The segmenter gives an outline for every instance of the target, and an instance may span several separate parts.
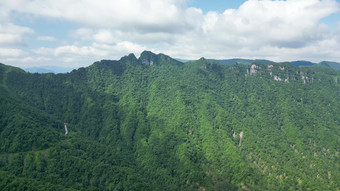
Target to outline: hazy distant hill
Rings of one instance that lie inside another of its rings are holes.
[[[324,61],[320,63],[320,65],[332,67],[331,68],[338,70],[340,70],[340,63],[336,62],[334,62]]]
[[[36,67],[24,68],[25,71],[32,73],[56,73],[54,74],[61,73],[65,73],[70,72],[74,69],[70,68],[61,67],[53,66],[44,66],[40,67]]]
[[[218,190],[338,190],[340,186],[340,114],[340,87],[339,82],[340,72],[328,67],[318,65],[295,67],[289,63],[259,63],[227,65],[209,61],[205,59],[183,63],[163,54],[154,54],[145,50],[138,59],[133,54],[123,57],[119,60],[103,60],[65,74],[32,74],[17,68],[0,64],[0,190]],[[67,123],[68,133],[65,136],[64,123]]]
[[[315,63],[313,63],[309,61],[291,61],[293,62],[289,62],[294,66],[312,66],[317,64]]]
[[[244,59],[236,58],[234,59],[226,59],[222,60],[212,59],[208,59],[209,61],[214,62],[215,62],[228,65],[230,66],[236,63],[249,65],[250,64],[251,64],[255,62],[265,64],[275,63],[273,61],[261,59],[253,59],[255,60],[248,59]]]

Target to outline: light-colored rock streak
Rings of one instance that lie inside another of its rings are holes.
[[[240,136],[239,147],[241,146],[241,143],[243,135],[244,134],[242,130],[239,135]]]
[[[67,123],[64,123],[65,133],[66,136],[68,134]]]

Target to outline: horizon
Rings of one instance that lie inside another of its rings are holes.
[[[104,0],[94,2],[87,0],[83,0],[75,2],[62,1],[57,4],[50,0],[35,0],[31,1],[21,0],[5,0],[0,3],[0,54],[0,63],[23,68],[52,66],[74,68],[85,67],[90,65],[96,61],[105,59],[116,60],[125,55],[132,53],[138,56],[143,50],[149,50],[155,53],[163,53],[173,58],[187,60],[196,60],[202,57],[210,59],[264,59],[276,62],[297,61],[302,60],[317,63],[324,61],[340,62],[340,0],[329,0],[275,1],[267,0],[229,1],[216,0],[207,2],[202,0],[171,0],[159,2],[155,0],[141,1],[133,1],[129,0],[120,2]]]
[[[51,65],[38,66],[28,67],[18,67],[21,69],[31,73],[56,73],[54,74],[63,73],[67,73],[72,71],[73,70],[77,70],[80,68],[85,67],[85,68],[90,66],[96,63],[96,62],[100,62],[104,60],[116,61],[120,61],[123,58],[131,55],[131,54],[137,59],[139,59],[143,53],[144,52],[148,52],[152,54],[158,55],[162,54],[180,62],[184,63],[188,62],[197,61],[203,58],[204,59],[212,61],[216,61],[220,63],[224,65],[226,63],[219,62],[220,61],[240,60],[249,61],[267,61],[272,62],[272,64],[286,63],[290,63],[294,66],[293,62],[305,62],[310,63],[314,65],[319,65],[323,62],[332,62],[337,63],[340,67],[340,62],[330,61],[325,60],[318,62],[313,62],[306,60],[296,60],[288,61],[276,62],[272,60],[253,58],[255,59],[240,58],[238,57],[226,59],[220,59],[208,58],[202,57],[197,59],[189,60],[178,58],[174,58],[170,56],[163,53],[155,53],[149,50],[144,50],[137,56],[133,53],[128,53],[130,54],[123,55],[118,59],[104,59],[98,60],[86,66],[74,67],[76,68]],[[0,63],[3,64],[5,63]]]

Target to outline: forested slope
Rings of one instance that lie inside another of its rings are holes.
[[[103,60],[85,68],[81,68],[66,74],[31,74],[17,68],[0,64],[0,190],[22,189],[31,190],[293,190],[339,190],[340,186],[339,154],[340,136],[340,86],[338,80],[340,73],[329,68],[317,66],[305,67],[293,67],[290,63],[245,65],[237,64],[230,66],[210,62],[204,59],[192,62],[182,63],[162,54],[157,55],[145,50],[138,59],[132,54],[124,57],[117,61]],[[69,134],[65,135],[64,122],[68,123]]]

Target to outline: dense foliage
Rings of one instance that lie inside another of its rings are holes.
[[[201,59],[193,62],[182,63],[162,54],[158,55],[145,51],[138,60],[132,53],[118,61],[103,60],[85,68],[81,68],[66,74],[35,74],[27,73],[17,68],[0,65],[0,190],[265,190],[339,190],[340,186],[340,97],[339,72],[326,67],[317,66],[303,67],[295,67],[288,63],[272,64],[255,63],[250,65],[236,64],[229,66]],[[68,123],[69,134],[65,135],[64,122]]]

